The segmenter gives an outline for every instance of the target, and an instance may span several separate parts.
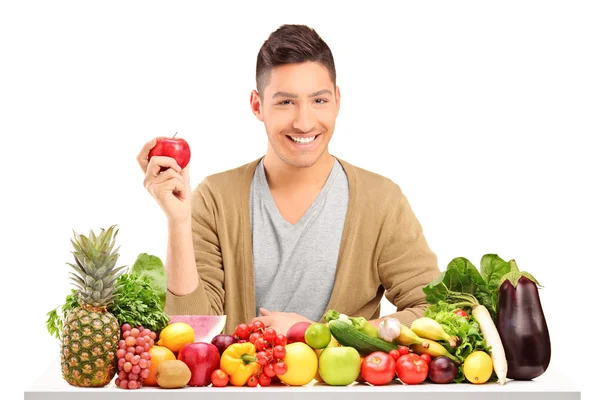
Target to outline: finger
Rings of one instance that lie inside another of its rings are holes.
[[[180,199],[185,199],[186,195],[185,184],[182,177],[178,173],[171,169],[168,169],[155,178],[145,179],[145,185],[146,189],[155,195],[160,192],[169,191],[175,192]]]
[[[151,182],[154,184],[161,184],[167,181],[172,179],[176,179],[179,180],[184,185],[184,181],[183,177],[172,169],[167,169],[167,170],[160,173],[157,177],[151,178]]]
[[[184,196],[185,190],[185,186],[178,178],[173,178],[159,184],[153,184],[150,189],[157,198],[159,193],[173,193],[177,197],[182,200],[184,199],[185,195]]]
[[[161,170],[167,170],[170,168],[178,172],[182,171],[177,163],[174,158],[162,156],[153,156],[150,160],[146,172],[146,178],[151,179],[158,176]]]
[[[148,163],[148,155],[150,150],[156,145],[157,139],[158,138],[154,138],[148,142],[144,145],[139,153],[138,152],[137,159],[138,163],[142,169],[143,172],[145,173],[147,169]]]
[[[266,316],[268,316],[272,314],[266,309],[261,307],[260,310],[261,315]]]

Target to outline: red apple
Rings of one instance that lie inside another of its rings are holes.
[[[296,342],[301,342],[305,343],[305,330],[313,323],[306,321],[296,323],[290,327],[286,334],[287,342],[288,344]]]
[[[161,138],[163,137],[157,139],[156,144],[149,152],[148,159],[154,156],[164,156],[174,158],[178,164],[182,169],[186,167],[190,160],[191,154],[189,145],[183,138]]]
[[[178,353],[177,358],[185,363],[192,373],[188,386],[207,386],[211,384],[211,375],[220,365],[220,354],[218,348],[213,344],[201,342],[193,342],[185,345]]]

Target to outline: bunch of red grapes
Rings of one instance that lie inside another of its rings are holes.
[[[287,339],[285,335],[276,333],[275,329],[265,327],[263,321],[255,321],[251,324],[240,324],[235,328],[234,336],[240,344],[248,341],[253,343],[257,351],[256,357],[258,364],[262,367],[258,375],[254,375],[249,378],[247,384],[252,387],[258,384],[263,387],[271,384],[273,378],[277,375],[284,375],[287,371],[287,366],[283,360],[286,354],[285,347],[287,343]]]
[[[142,387],[143,379],[147,378],[150,372],[151,358],[149,351],[154,344],[157,334],[142,326],[133,329],[128,323],[121,326],[121,338],[117,352],[118,366],[118,376],[114,383],[119,387],[125,389],[138,389]]]

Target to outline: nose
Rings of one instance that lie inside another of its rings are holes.
[[[305,132],[309,132],[313,129],[314,125],[314,118],[310,110],[309,106],[304,105],[300,105],[297,110],[293,123],[293,128],[299,131]]]

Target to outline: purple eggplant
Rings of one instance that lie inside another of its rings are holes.
[[[508,372],[506,377],[516,380],[531,380],[543,374],[549,365],[551,354],[550,336],[538,292],[538,282],[529,273],[518,271],[515,261],[511,260],[511,272],[502,277],[498,293],[497,322],[497,329],[503,345],[507,361]]]

